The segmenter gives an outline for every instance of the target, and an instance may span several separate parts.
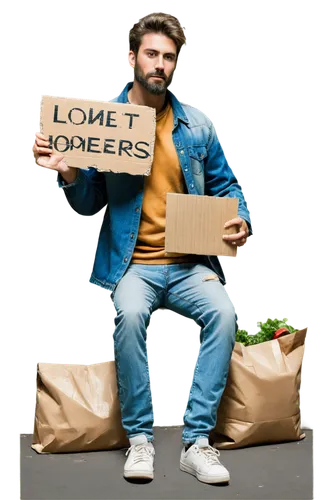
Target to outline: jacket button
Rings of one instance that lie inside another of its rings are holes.
[[[127,262],[128,260],[129,259],[125,257],[124,260],[124,262]]]
[[[136,207],[135,212],[139,212],[139,207]]]
[[[179,152],[183,155],[184,154],[184,150],[182,150]]]
[[[131,233],[130,238],[133,239],[134,237],[134,233]]]

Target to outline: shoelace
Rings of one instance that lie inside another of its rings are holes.
[[[208,447],[200,448],[196,445],[195,444],[196,452],[197,453],[202,453],[204,456],[208,464],[217,464],[221,465],[220,461],[218,460],[218,456],[220,456],[220,451],[208,445]]]
[[[133,459],[133,463],[138,463],[136,462],[144,461],[149,462],[152,455],[153,457],[154,453],[154,449],[148,446],[144,443],[142,444],[136,445],[132,445],[127,451],[125,455],[126,456],[130,453],[133,448],[135,455]]]

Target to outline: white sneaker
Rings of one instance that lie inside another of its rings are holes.
[[[124,467],[124,478],[142,478],[153,479],[154,475],[153,471],[154,471],[153,465],[155,452],[153,444],[147,440],[146,436],[143,434],[129,439],[131,445],[126,454],[128,457]]]
[[[199,481],[210,484],[213,483],[229,482],[230,476],[228,471],[220,462],[218,458],[220,455],[220,451],[212,447],[209,444],[208,438],[199,438],[186,452],[184,446],[182,450],[180,461],[180,469],[191,474],[196,476]]]

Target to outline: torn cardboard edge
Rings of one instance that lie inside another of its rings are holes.
[[[94,168],[100,172],[127,173],[133,175],[143,175],[148,176],[151,172],[152,165],[149,166],[143,165],[134,164],[130,162],[121,160],[120,162],[113,161],[112,169],[110,168],[110,164],[108,160],[104,160],[100,159],[98,162],[98,165],[91,163],[91,158],[82,157],[75,159],[75,166],[73,161],[66,159],[64,160],[66,164],[70,167],[81,168],[79,169],[87,170],[90,168]]]

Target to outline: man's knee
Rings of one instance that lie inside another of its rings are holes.
[[[117,307],[117,315],[116,320],[124,322],[128,324],[135,325],[139,324],[148,320],[150,316],[150,312],[146,305],[139,302],[135,303],[123,304]]]
[[[237,325],[237,317],[234,306],[231,302],[227,302],[221,306],[215,307],[212,312],[213,320],[215,324],[215,328],[220,332],[221,337],[229,337],[230,341],[234,341],[236,333]]]

